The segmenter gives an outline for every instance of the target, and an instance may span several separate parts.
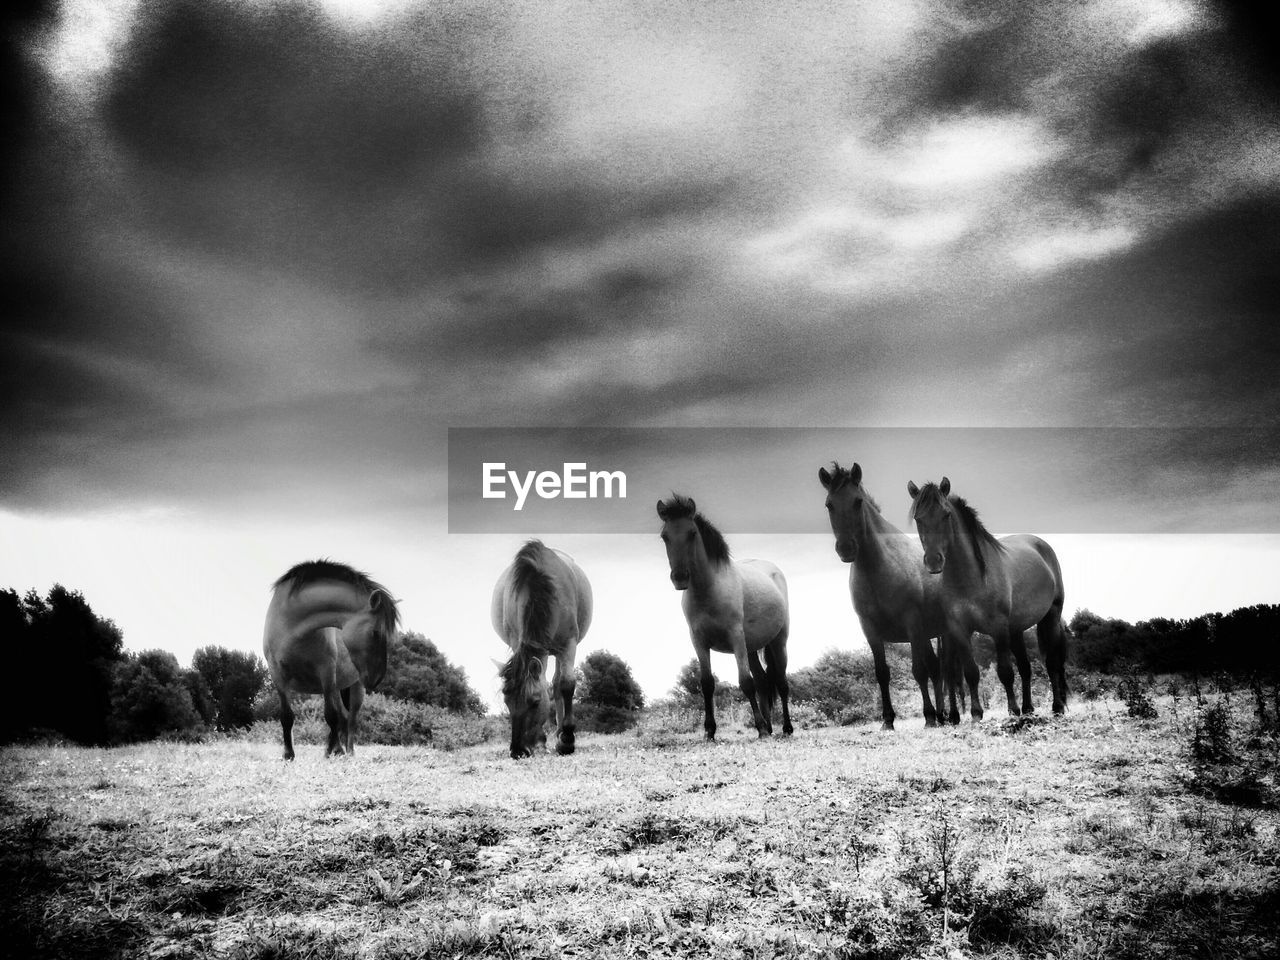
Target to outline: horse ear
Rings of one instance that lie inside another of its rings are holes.
[[[948,496],[951,488],[949,479],[944,475],[939,484],[940,493],[944,496]]]
[[[818,477],[820,482],[823,487],[829,489],[832,477],[825,467],[820,467],[818,471]]]
[[[666,514],[666,510],[664,502],[660,499],[658,499],[656,508],[658,517],[664,521],[667,519]]]
[[[369,607],[371,611],[377,611],[381,609],[384,604],[388,602],[388,598],[383,591],[375,589],[369,596]]]
[[[913,500],[919,495],[919,488],[914,482],[909,480],[907,486],[908,493]]]
[[[859,464],[854,462],[850,470],[850,477],[853,484],[860,484],[862,476],[862,470]]]

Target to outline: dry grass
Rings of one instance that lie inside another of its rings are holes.
[[[1189,712],[1135,721],[1117,701],[1097,700],[1062,720],[989,720],[957,729],[922,730],[917,718],[886,734],[871,726],[802,731],[789,741],[755,742],[739,723],[723,722],[720,743],[705,744],[670,720],[616,737],[582,735],[576,755],[512,762],[502,740],[449,752],[422,747],[365,746],[353,757],[325,762],[318,746],[302,747],[293,765],[277,760],[278,745],[246,742],[97,749],[29,748],[0,751],[5,786],[0,794],[0,919],[8,955],[184,957],[791,957],[1058,957],[1275,956],[1280,856],[1274,807],[1231,805],[1195,785]]]

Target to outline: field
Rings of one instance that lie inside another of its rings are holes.
[[[722,723],[720,743],[706,744],[675,715],[651,718],[637,733],[581,737],[577,755],[512,762],[501,739],[461,750],[366,745],[350,758],[324,761],[319,745],[303,745],[292,765],[278,760],[278,745],[247,740],[95,750],[55,747],[5,749],[0,800],[1,952],[10,956],[277,957],[702,957],[1237,957],[1278,955],[1280,869],[1274,740],[1245,736],[1252,719],[1242,699],[1211,717],[1189,698],[1149,700],[1159,715],[1140,720],[1120,700],[1079,701],[1065,719],[989,717],[956,729],[924,730],[914,717],[889,734],[872,725],[799,731],[792,739],[758,742],[738,723]]]

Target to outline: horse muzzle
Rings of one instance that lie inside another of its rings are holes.
[[[857,549],[845,543],[837,542],[835,546],[835,550],[840,560],[845,563],[852,563],[856,561]]]
[[[945,563],[945,557],[940,555],[936,556],[926,556],[924,559],[924,565],[927,571],[931,574],[937,575],[943,571]]]
[[[684,590],[688,588],[690,583],[690,574],[686,571],[673,571],[670,576],[671,581],[676,590]]]

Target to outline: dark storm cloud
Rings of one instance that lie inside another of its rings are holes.
[[[1179,2],[893,4],[845,11],[820,2],[784,14],[770,4],[427,5],[354,24],[316,3],[167,2],[139,3],[96,72],[67,71],[44,46],[48,71],[22,74],[32,90],[5,253],[4,437],[20,455],[4,469],[3,496],[53,504],[66,497],[197,500],[314,481],[304,449],[352,451],[400,475],[399,490],[439,469],[443,426],[484,423],[1233,423],[1278,405],[1265,373],[1277,349],[1267,321],[1276,280],[1275,203],[1265,184],[1278,116],[1260,45],[1245,40],[1237,16]]]

